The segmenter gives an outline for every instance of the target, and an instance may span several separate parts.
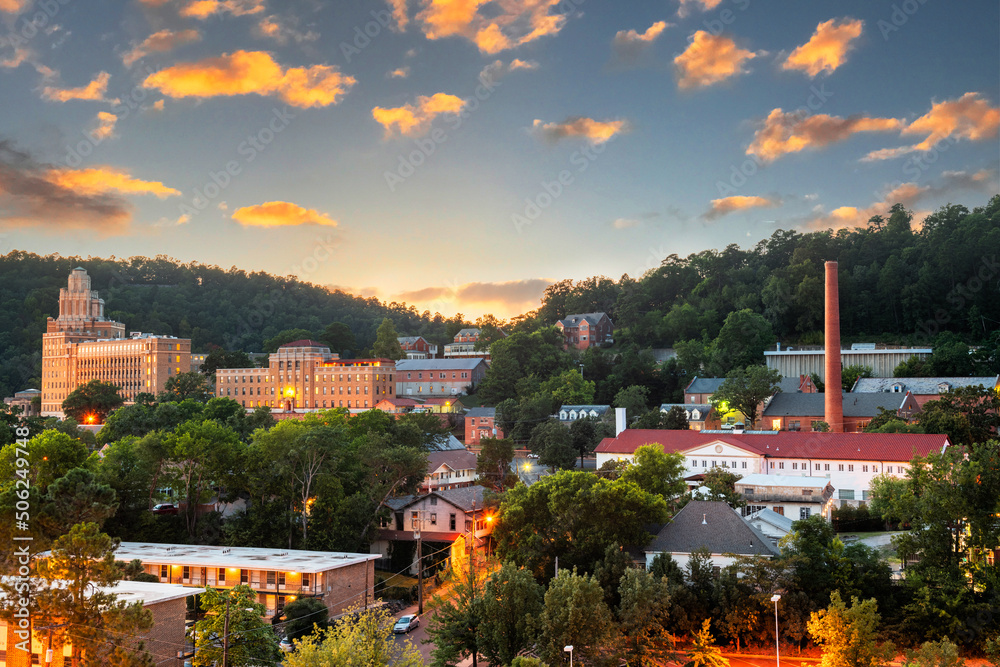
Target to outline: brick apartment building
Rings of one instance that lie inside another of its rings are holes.
[[[405,336],[397,338],[401,348],[405,354],[407,359],[423,359],[434,358],[437,356],[438,346],[430,343],[421,336]]]
[[[146,632],[131,638],[132,646],[142,641],[156,666],[173,667],[180,663],[178,652],[187,653],[186,626],[187,597],[205,592],[205,588],[122,580],[113,589],[101,589],[117,595],[118,600],[128,603],[141,602],[152,614],[153,626]],[[36,627],[31,636],[30,653],[15,648],[21,640],[15,633],[15,627],[0,619],[0,667],[28,667],[32,665],[46,664],[45,659],[48,646],[48,631]],[[60,646],[58,629],[54,634],[52,667],[69,667],[72,648],[72,640]]]
[[[396,388],[398,396],[417,398],[455,396],[467,393],[469,389],[478,385],[484,379],[487,366],[486,360],[479,358],[447,358],[445,359],[411,360],[399,360],[396,364]]]
[[[465,415],[465,443],[467,447],[479,447],[482,438],[504,438],[503,432],[496,427],[495,420],[496,408],[471,408]]]
[[[353,606],[373,603],[374,565],[377,555],[354,553],[279,549],[123,542],[116,553],[116,559],[127,561],[141,559],[145,571],[158,577],[160,582],[228,589],[244,583],[257,593],[259,603],[265,606],[267,618],[282,612],[285,604],[299,597],[317,597],[326,604],[332,617],[341,614]]]
[[[613,325],[606,313],[599,312],[595,313],[572,314],[556,322],[555,326],[559,328],[563,334],[566,347],[581,350],[585,350],[590,347],[612,342],[613,338]]]
[[[120,393],[127,403],[133,401],[137,394],[146,392],[154,394],[164,391],[167,379],[191,370],[191,340],[169,336],[132,332],[126,337],[124,324],[106,318],[104,311],[104,302],[91,287],[91,280],[85,269],[78,267],[71,272],[67,287],[60,290],[58,318],[48,318],[46,332],[42,338],[42,361],[41,416],[63,417],[62,403],[75,388],[92,380],[110,382],[120,387]]]
[[[219,369],[216,373],[215,396],[231,398],[250,410],[261,405],[276,411],[288,412],[335,408],[346,408],[353,411],[362,411],[373,408],[381,399],[394,397],[396,364],[392,359],[341,359],[324,344],[310,340],[300,340],[285,344],[269,356],[268,366],[263,368]]]

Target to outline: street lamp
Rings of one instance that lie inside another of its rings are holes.
[[[564,647],[564,652],[568,652],[570,657],[570,667],[572,667],[573,661],[573,649],[574,649],[573,645],[568,645]]]
[[[781,597],[779,594],[775,594],[769,599],[774,603],[775,613],[775,631],[776,653],[776,667],[780,667],[779,639],[778,628],[778,619],[777,604]]]

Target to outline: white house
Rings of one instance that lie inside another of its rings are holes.
[[[734,563],[736,555],[751,556],[757,555],[769,558],[781,554],[768,537],[752,526],[724,502],[692,500],[675,515],[672,521],[664,526],[653,540],[645,549],[647,569],[651,567],[653,561],[658,554],[669,554],[682,569],[686,568],[692,552],[705,548],[710,552],[712,565],[721,568]]]
[[[476,481],[477,454],[462,448],[454,450],[436,451],[428,453],[428,465],[427,472],[421,488],[422,491],[453,489],[472,485]]]
[[[558,415],[560,422],[571,422],[580,419],[599,419],[610,409],[610,405],[563,405],[560,410]]]
[[[821,515],[829,519],[832,508],[835,489],[826,477],[818,476],[805,476],[750,474],[737,481],[735,485],[736,491],[742,495],[747,504],[743,509],[743,517],[767,508],[779,515],[795,520],[806,519],[813,515]]]

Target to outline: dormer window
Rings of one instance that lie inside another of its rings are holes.
[[[701,414],[699,410],[695,409],[690,413],[689,418],[690,419],[697,421],[701,419]]]
[[[903,385],[898,383],[892,385],[892,393],[902,393],[903,389]]]
[[[950,391],[951,387],[950,383],[946,382],[942,382],[938,384],[938,393],[946,393]]]

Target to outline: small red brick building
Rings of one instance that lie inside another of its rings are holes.
[[[495,408],[472,408],[465,415],[465,443],[467,447],[479,447],[482,438],[504,438],[504,433],[495,426]]]
[[[606,343],[613,342],[613,324],[605,312],[574,314],[558,321],[556,325],[562,332],[565,338],[565,347],[583,350]]]

